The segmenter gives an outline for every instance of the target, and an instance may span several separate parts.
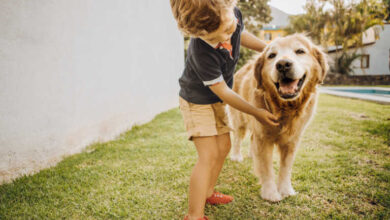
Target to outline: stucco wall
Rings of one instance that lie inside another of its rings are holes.
[[[361,66],[361,59],[360,57],[353,61],[352,65],[354,73],[350,74],[357,75],[390,75],[390,24],[385,24],[384,29],[380,28],[380,33],[379,38],[374,44],[370,44],[363,47],[357,51],[357,54],[368,54],[370,58],[369,59],[369,68],[363,68],[365,69],[360,68]],[[329,54],[334,60],[336,55],[334,52]],[[355,50],[350,50],[351,53]]]
[[[62,156],[79,152],[87,145],[96,141],[105,141],[113,138],[136,123],[142,123],[151,119],[158,113],[176,106],[178,98],[178,78],[183,68],[183,39],[178,31],[170,10],[169,1],[143,0],[58,0],[54,1],[48,0],[33,1],[29,0],[1,0],[0,5],[0,166],[0,183],[11,179],[20,174],[29,173],[54,164],[60,160]]]
[[[390,24],[385,24],[383,31],[381,28],[379,39],[373,44],[363,48],[359,53],[362,54],[369,54],[370,58],[370,64],[369,68],[365,69],[355,68],[355,75],[379,75],[381,74],[386,75],[390,74]],[[360,59],[358,63],[354,65],[361,67],[360,66]]]

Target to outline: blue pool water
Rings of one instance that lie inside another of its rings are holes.
[[[381,95],[390,95],[390,91],[385,90],[373,89],[331,89],[335,91],[346,92],[350,92],[364,94]]]
[[[321,92],[333,95],[351,98],[353,98],[372,101],[377,102],[383,104],[390,104],[390,88],[386,87],[366,87],[368,88],[362,87],[324,87],[320,88]]]

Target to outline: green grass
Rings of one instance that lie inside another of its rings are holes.
[[[152,122],[134,128],[113,141],[89,146],[87,151],[67,158],[54,167],[40,172],[35,175],[21,177],[10,184],[0,185],[0,219],[145,219],[180,219],[185,215],[187,208],[187,191],[190,172],[196,160],[196,152],[191,142],[186,140],[186,135],[179,110],[176,108],[158,115]],[[262,200],[259,194],[260,186],[252,172],[252,161],[246,158],[242,164],[227,160],[220,176],[217,189],[235,197],[234,203],[223,206],[206,206],[206,214],[213,219],[350,219],[390,219],[390,106],[326,95],[321,95],[316,116],[305,133],[294,164],[292,182],[298,194],[275,204]],[[248,141],[245,141],[244,151],[248,150]]]
[[[325,87],[378,87],[389,88],[390,86],[390,85],[330,85],[326,84],[322,86]]]

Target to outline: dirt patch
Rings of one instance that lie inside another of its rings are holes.
[[[370,118],[370,117],[362,113],[349,113],[349,116],[355,119],[360,120],[365,120]]]

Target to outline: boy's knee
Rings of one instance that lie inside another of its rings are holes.
[[[220,158],[220,155],[218,151],[216,151],[207,155],[204,155],[198,158],[199,162],[209,167],[213,167],[216,166]]]
[[[222,146],[219,146],[219,157],[222,158],[226,158],[230,151],[231,147],[231,143],[229,142],[224,145]]]

